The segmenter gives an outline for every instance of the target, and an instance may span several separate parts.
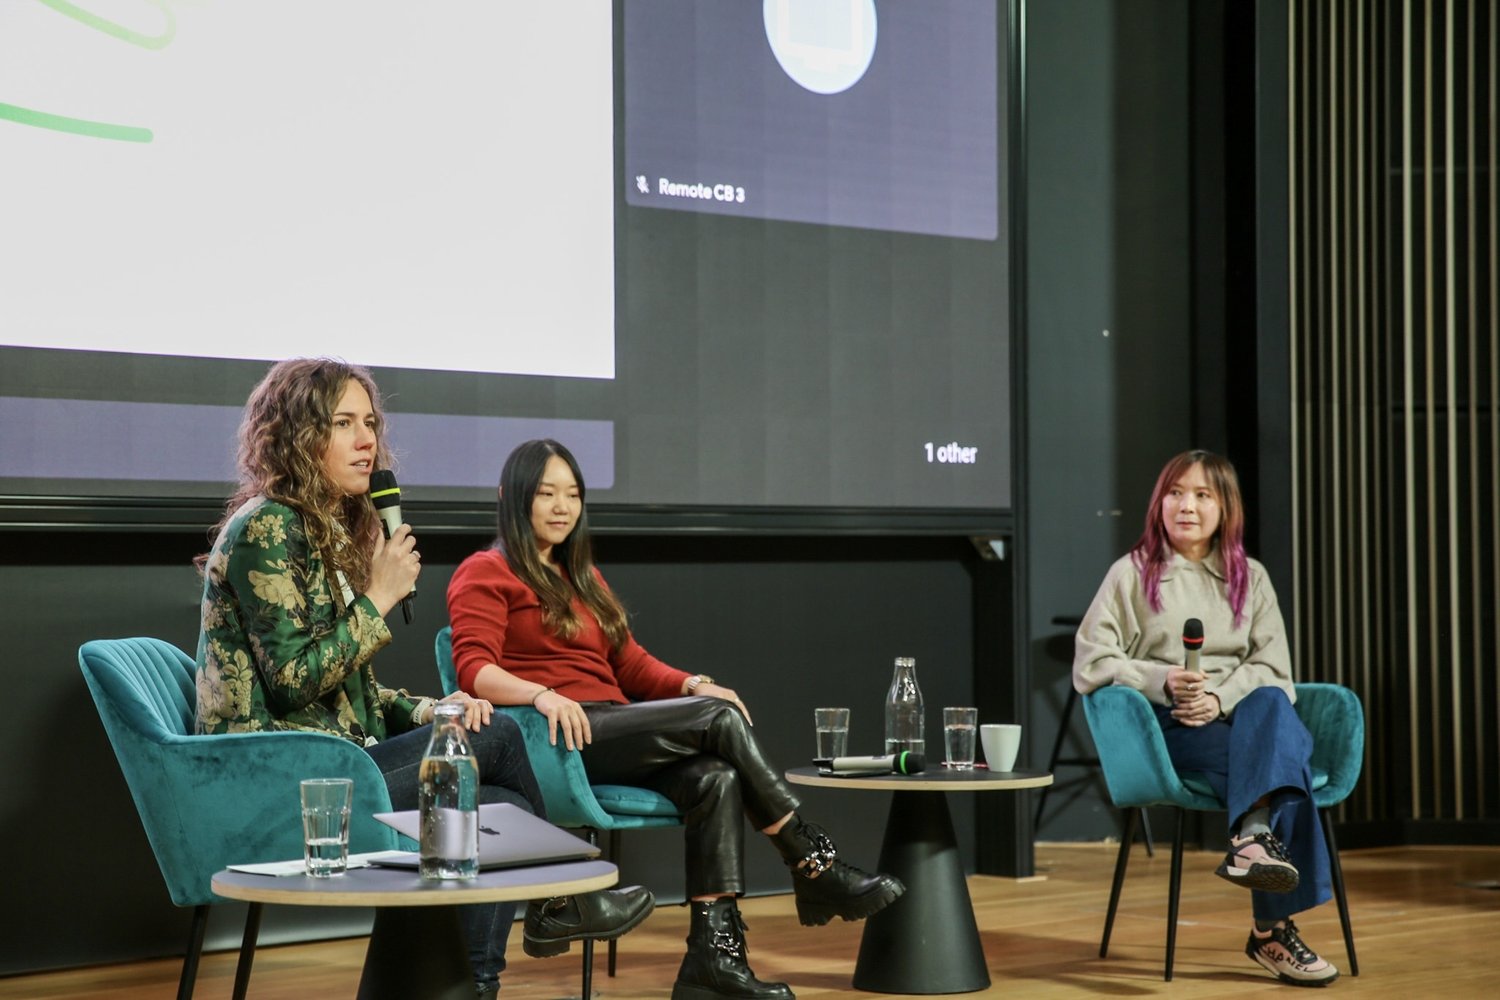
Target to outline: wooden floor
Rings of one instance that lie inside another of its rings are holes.
[[[1165,847],[1151,860],[1136,846],[1108,959],[1097,955],[1115,848],[1107,845],[1043,844],[1037,846],[1038,879],[1021,882],[978,876],[969,882],[993,984],[983,995],[1033,998],[1169,996],[1179,998],[1283,996],[1288,992],[1242,954],[1249,922],[1247,894],[1210,874],[1219,856],[1193,852],[1185,860],[1175,980],[1166,984],[1161,977],[1169,869]],[[1334,903],[1298,919],[1305,940],[1346,972],[1330,989],[1345,997],[1463,998],[1495,995],[1496,950],[1500,947],[1500,890],[1493,888],[1500,879],[1500,848],[1405,848],[1344,852],[1344,863],[1362,975],[1349,977]],[[786,980],[802,999],[862,996],[849,985],[861,925],[801,928],[787,895],[744,900],[751,964],[761,978]],[[250,997],[266,1000],[353,996],[359,979],[365,938],[260,949],[250,986]],[[688,911],[665,905],[622,942],[620,975],[606,978],[601,948],[594,994],[602,998],[666,998],[681,957]],[[113,1000],[142,1000],[173,997],[181,962],[166,960],[0,979],[0,997],[59,999],[109,996]],[[507,1000],[577,997],[580,983],[576,954],[538,962],[514,947],[501,994]],[[195,996],[207,1000],[230,997],[235,954],[204,955]]]

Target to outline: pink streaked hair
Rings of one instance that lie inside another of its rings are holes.
[[[1242,625],[1249,584],[1249,566],[1243,543],[1244,525],[1244,508],[1235,468],[1227,459],[1203,450],[1190,450],[1173,457],[1161,471],[1148,505],[1144,531],[1129,553],[1138,571],[1150,606],[1154,612],[1162,612],[1160,589],[1162,575],[1174,554],[1164,523],[1163,506],[1169,489],[1195,465],[1200,465],[1220,504],[1221,520],[1215,539],[1227,580],[1228,597],[1236,629]]]

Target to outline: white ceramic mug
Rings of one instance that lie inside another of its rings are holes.
[[[980,728],[981,740],[988,769],[993,772],[1011,772],[1014,768],[1020,747],[1022,726],[1015,724],[983,724]]]

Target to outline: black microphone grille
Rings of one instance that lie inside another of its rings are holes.
[[[1183,628],[1183,640],[1184,646],[1190,649],[1201,647],[1204,639],[1204,632],[1202,622],[1194,617],[1185,621]]]
[[[393,472],[383,469],[372,472],[370,478],[370,496],[375,508],[385,508],[399,505],[401,492]]]

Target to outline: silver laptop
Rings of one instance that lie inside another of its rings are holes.
[[[479,838],[479,864],[481,869],[494,869],[593,859],[601,853],[598,847],[510,803],[488,803],[478,806]],[[375,818],[414,840],[420,841],[420,813],[416,810],[373,814]],[[386,852],[375,863],[391,867],[416,868],[420,862],[418,852]]]

